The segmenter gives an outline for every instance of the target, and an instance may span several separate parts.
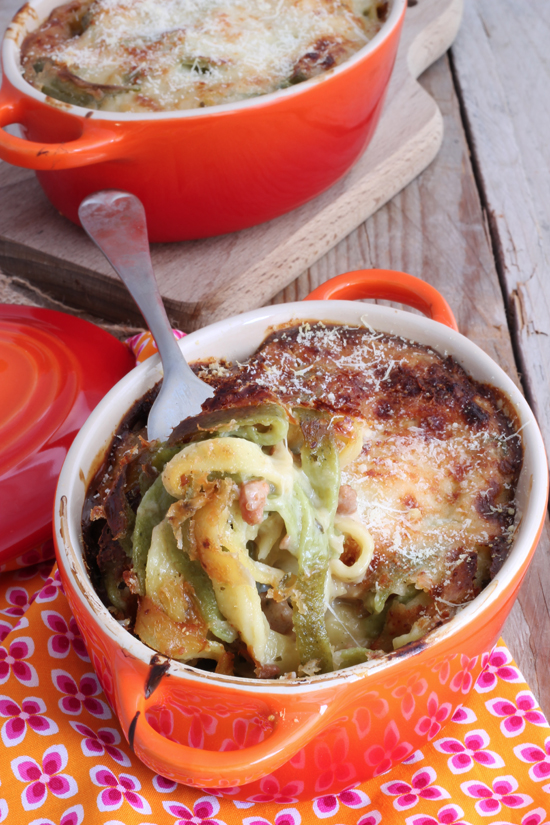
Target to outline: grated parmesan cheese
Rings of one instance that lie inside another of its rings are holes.
[[[81,30],[75,34],[75,2],[57,9],[41,28],[27,38],[22,49],[22,65],[25,78],[34,85],[63,100],[63,94],[90,98],[82,105],[113,111],[140,111],[184,109],[235,101],[277,90],[306,79],[344,61],[369,41],[380,30],[388,5],[375,0],[94,0],[81,0],[79,23]]]
[[[453,360],[402,337],[378,333],[365,323],[363,328],[302,322],[299,327],[276,331],[238,372],[229,377],[236,398],[259,387],[289,404],[315,407],[363,419],[363,450],[342,469],[341,484],[351,486],[357,495],[357,511],[352,515],[371,535],[375,544],[371,565],[361,588],[381,593],[381,605],[390,593],[403,595],[410,586],[431,596],[432,624],[447,620],[460,605],[470,600],[501,564],[512,542],[518,520],[514,492],[521,463],[521,434],[509,405],[494,389],[473,382]],[[337,597],[357,598],[357,586],[342,585]]]

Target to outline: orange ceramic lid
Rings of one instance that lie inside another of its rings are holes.
[[[0,304],[0,566],[50,537],[53,499],[58,475],[71,442],[91,411],[111,387],[134,366],[134,359],[127,347],[108,333],[88,322],[63,313],[37,308]]]

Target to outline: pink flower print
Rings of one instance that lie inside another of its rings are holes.
[[[486,663],[482,662],[484,667],[477,680],[475,686],[475,690],[480,693],[489,692],[495,688],[499,678],[511,683],[524,683],[525,681],[519,670],[515,666],[511,665],[512,658],[507,648],[502,646],[495,648],[491,654],[487,657]]]
[[[85,756],[96,757],[107,755],[113,759],[119,764],[125,767],[131,767],[131,762],[128,756],[116,746],[121,743],[121,737],[118,730],[109,728],[102,728],[95,732],[87,726],[81,723],[71,721],[69,725],[83,737],[81,744],[82,751]]]
[[[450,664],[457,654],[451,654],[438,659],[434,663],[432,667],[432,672],[437,673],[441,684],[445,685],[449,679],[451,672]]]
[[[503,718],[500,726],[501,732],[508,738],[520,735],[525,729],[527,722],[540,726],[548,726],[548,722],[540,710],[536,710],[537,704],[533,695],[530,691],[526,690],[518,693],[516,697],[516,704],[511,700],[496,698],[486,702],[486,707],[492,715]]]
[[[451,690],[456,691],[454,692],[460,691],[464,694],[468,694],[472,688],[473,684],[473,678],[472,673],[477,663],[478,657],[470,658],[463,654],[461,656],[461,670],[456,673],[452,679],[450,684]]]
[[[547,816],[545,809],[541,808],[537,808],[529,812],[524,815],[521,821],[521,825],[550,825],[550,821],[545,821]],[[494,824],[498,825],[498,823]]]
[[[260,780],[260,793],[251,796],[248,801],[256,803],[271,802],[276,802],[280,804],[288,804],[298,802],[298,795],[302,792],[304,785],[303,781],[297,780],[292,781],[281,787],[278,779],[271,775],[269,775]]]
[[[291,808],[280,810],[275,816],[273,822],[258,815],[254,815],[251,817],[245,817],[243,820],[243,825],[300,825],[302,821],[301,815],[297,809]],[[211,821],[218,822],[218,820],[203,820],[205,825]]]
[[[444,806],[439,810],[436,816],[432,816],[423,814],[417,814],[406,818],[406,825],[469,825],[471,824],[462,819],[464,812],[461,807],[453,803]]]
[[[0,823],[4,822],[7,818],[9,812],[8,805],[6,800],[0,797]],[[0,785],[2,784],[0,780]]]
[[[451,713],[452,707],[450,703],[444,703],[439,705],[437,694],[433,691],[428,698],[427,709],[428,715],[421,717],[415,728],[416,733],[422,735],[427,735],[428,740],[433,739],[439,732]]]
[[[59,732],[56,722],[42,715],[46,710],[46,705],[42,699],[34,697],[29,697],[23,700],[21,707],[8,696],[0,696],[0,716],[8,719],[1,728],[1,737],[5,747],[12,747],[20,744],[26,736],[27,726],[40,735],[51,735]]]
[[[451,719],[451,721],[456,723],[463,724],[473,724],[477,722],[477,717],[474,711],[469,708],[463,706],[459,706],[456,710]]]
[[[54,601],[57,597],[59,592],[64,592],[61,580],[59,575],[59,571],[56,569],[54,575],[47,578],[42,588],[36,597],[36,602],[40,604]]]
[[[41,613],[42,619],[47,628],[53,631],[54,635],[49,637],[48,642],[48,651],[51,657],[56,658],[66,658],[72,648],[80,659],[87,662],[90,661],[89,657],[75,619],[71,616],[68,626],[64,617],[60,614],[54,611],[46,610]]]
[[[164,793],[175,792],[178,786],[177,783],[160,775],[155,775],[152,780],[153,785],[157,792]]]
[[[29,620],[24,616],[20,617],[13,626],[10,623],[0,619],[0,643],[12,632],[23,630],[29,626]]]
[[[17,779],[23,782],[28,783],[21,796],[22,805],[26,811],[36,809],[45,803],[49,791],[56,797],[64,799],[74,796],[78,790],[77,783],[71,775],[60,773],[68,764],[68,754],[64,745],[59,744],[49,748],[44,752],[41,766],[33,757],[23,756],[18,757],[11,762],[12,771]]]
[[[55,552],[52,539],[49,539],[39,546],[27,551],[16,559],[16,563],[23,569],[18,571],[17,578],[20,580],[32,578],[38,573],[46,579],[54,565],[54,560]]]
[[[493,816],[501,812],[502,805],[511,808],[523,808],[534,801],[528,795],[515,793],[518,787],[518,781],[512,776],[503,776],[495,779],[492,784],[492,789],[484,783],[476,780],[462,783],[461,788],[465,795],[478,800],[475,804],[475,808],[480,816]]]
[[[321,819],[334,816],[339,809],[340,803],[351,809],[359,809],[365,807],[370,804],[370,798],[363,791],[356,789],[348,789],[337,795],[329,794],[315,799],[313,803],[313,809],[317,817]]]
[[[225,823],[215,818],[220,809],[220,805],[217,799],[212,796],[203,796],[196,800],[192,811],[181,803],[174,801],[163,801],[162,803],[165,810],[177,820],[172,825],[225,825]],[[296,810],[297,819],[293,820],[283,819],[286,811],[282,810],[278,815],[282,819],[278,822],[276,817],[277,825],[299,825],[300,821],[300,817]],[[267,822],[260,818],[259,822]],[[244,823],[248,822],[245,818]]]
[[[365,703],[368,703],[370,708],[363,706],[355,710],[352,719],[360,739],[364,739],[370,731],[371,727],[371,711],[378,718],[383,719],[388,713],[389,707],[387,701],[379,696],[377,691],[371,691],[365,695]]]
[[[449,769],[455,774],[464,773],[472,769],[475,763],[482,765],[487,768],[504,768],[504,762],[498,754],[487,749],[490,739],[485,730],[476,730],[467,733],[463,744],[459,739],[449,738],[444,738],[434,743],[435,748],[442,753],[451,755],[448,761]]]
[[[118,777],[105,766],[100,765],[90,769],[90,778],[95,785],[104,789],[99,792],[97,799],[97,805],[100,812],[112,811],[120,808],[125,800],[137,813],[151,815],[151,807],[145,798],[137,792],[141,790],[141,784],[136,777],[122,773]]]
[[[243,825],[299,825],[302,821],[301,815],[297,809],[293,808],[289,808],[281,810],[277,813],[272,821],[258,815],[243,818]],[[204,820],[205,825],[211,821]],[[218,822],[218,820],[211,820],[214,822]]]
[[[304,770],[306,762],[305,753],[303,749],[301,749],[289,760],[291,765],[298,770]]]
[[[423,760],[424,756],[420,750],[416,750],[411,756],[404,760],[403,760],[402,764],[407,765],[411,765]]]
[[[205,712],[202,707],[195,705],[190,705],[186,707],[181,706],[179,709],[183,714],[191,719],[188,735],[188,746],[202,749],[205,745],[205,735],[213,735],[217,729],[218,721],[214,715]],[[173,714],[170,712],[163,715],[164,723],[168,722],[170,730],[163,728],[163,734],[170,733],[173,726]],[[232,750],[236,747],[230,740],[225,740],[225,750]]]
[[[383,745],[372,745],[365,754],[365,760],[368,766],[375,766],[374,776],[379,776],[389,771],[393,764],[401,761],[406,758],[412,753],[413,749],[412,745],[407,742],[400,742],[400,736],[398,728],[393,719],[386,728],[384,735],[384,741]]]
[[[39,683],[38,675],[35,668],[24,660],[33,655],[35,647],[32,638],[28,637],[20,637],[11,642],[8,652],[4,647],[0,647],[0,684],[7,682],[12,672],[19,682],[29,687],[36,687]]]
[[[393,803],[394,807],[399,811],[407,810],[415,806],[421,799],[433,801],[450,798],[450,794],[445,790],[439,786],[434,784],[437,775],[434,769],[430,767],[419,769],[412,777],[411,784],[400,780],[395,780],[381,785],[381,789],[384,794],[397,797]]]
[[[92,660],[94,669],[109,703],[113,708],[114,704],[114,688],[112,679],[110,666],[102,654],[101,659],[92,651]]]
[[[415,709],[415,698],[423,695],[426,691],[428,686],[426,680],[419,677],[421,676],[417,673],[411,675],[405,685],[401,685],[393,691],[392,695],[396,698],[401,699],[401,711],[405,719],[409,720]]]
[[[265,725],[260,716],[251,719],[239,718],[234,721],[232,727],[232,738],[223,740],[220,751],[230,751],[245,748],[263,741],[265,737]],[[217,720],[212,716],[201,713],[200,718],[203,725],[203,729],[208,733],[213,733],[217,726]]]
[[[377,810],[372,810],[374,811],[369,812],[361,817],[356,825],[379,825],[382,819],[381,813]]]
[[[219,797],[229,797],[239,793],[239,787],[228,787],[221,789],[200,789],[207,795]],[[232,800],[234,805],[238,808],[246,808],[253,807],[255,803],[254,802],[238,800]],[[166,788],[165,792],[177,790],[178,784],[173,782],[174,787],[171,789]],[[154,778],[153,780],[153,785],[158,789]],[[168,783],[168,780],[164,781]]]
[[[101,693],[101,688],[94,673],[87,673],[82,676],[78,686],[70,674],[62,670],[52,670],[52,680],[57,689],[65,695],[59,700],[58,705],[62,712],[71,715],[78,715],[82,712],[83,708],[96,717],[102,719],[110,719],[112,714],[107,704],[96,697]]]
[[[0,619],[0,643],[4,640],[14,628],[9,622]]]
[[[550,737],[544,741],[544,750],[538,745],[527,743],[514,747],[514,752],[517,758],[524,762],[533,765],[529,770],[529,775],[532,780],[536,782],[544,781],[550,778]]]
[[[11,587],[6,592],[5,597],[10,606],[1,611],[2,614],[13,617],[21,618],[29,607],[29,600],[27,591],[23,588]]]
[[[83,806],[79,804],[68,809],[63,813],[59,821],[59,825],[81,825],[84,817],[84,810]],[[58,824],[49,819],[41,817],[40,818],[32,821],[29,825],[56,825]]]
[[[150,332],[145,332],[139,333],[126,339],[125,343],[130,349],[134,355],[138,364],[142,361],[145,360],[142,355],[145,348],[150,346],[153,351],[158,351],[156,343]],[[187,335],[185,333],[173,328],[172,332],[175,339],[179,340]]]
[[[341,786],[351,786],[357,779],[357,771],[354,763],[349,756],[349,738],[346,730],[340,727],[330,748],[326,742],[316,742],[314,748],[314,756],[316,777],[315,786],[315,795],[320,796],[330,793],[330,789],[334,787],[335,782]]]

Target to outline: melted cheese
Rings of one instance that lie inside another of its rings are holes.
[[[386,5],[374,0],[161,0],[95,0],[83,16],[81,33],[75,36],[47,36],[47,23],[39,40],[31,37],[22,49],[25,78],[40,88],[50,83],[50,94],[68,94],[71,81],[76,78],[76,94],[90,94],[89,107],[117,111],[172,110],[212,105],[264,94],[300,81],[342,62],[368,42],[381,27],[377,6],[385,11]]]
[[[380,614],[392,593],[402,600],[374,645],[386,649],[394,641],[428,629],[450,618],[457,607],[472,599],[499,568],[511,545],[518,517],[513,494],[521,465],[521,437],[514,427],[514,412],[498,391],[472,381],[456,363],[433,350],[400,337],[362,328],[303,323],[297,328],[282,329],[272,334],[253,357],[231,374],[214,380],[229,403],[260,386],[287,404],[317,407],[362,424],[362,448],[342,469],[341,483],[355,490],[358,507],[352,518],[373,537],[374,549],[369,567],[360,582],[356,577],[332,582],[330,599],[363,600],[367,609]],[[333,643],[338,645],[347,633],[333,616]],[[400,633],[406,610],[421,623]],[[208,380],[207,367],[200,375]]]
[[[418,640],[450,618],[482,590],[499,569],[510,548],[518,518],[515,493],[522,462],[521,432],[511,403],[498,389],[472,380],[454,360],[424,345],[366,328],[305,322],[274,331],[245,363],[196,367],[196,371],[216,388],[215,396],[204,405],[206,418],[173,437],[183,447],[165,466],[161,478],[167,492],[185,506],[170,506],[164,527],[154,529],[146,570],[146,601],[141,601],[136,631],[149,645],[178,658],[216,658],[223,672],[242,672],[253,663],[256,675],[269,678],[299,669],[310,676],[320,668],[345,667]],[[213,635],[225,642],[230,624],[242,643],[223,654],[219,642],[208,639],[184,575],[183,556],[200,565],[210,580],[219,613]],[[240,499],[247,484],[259,480],[269,485],[259,521],[247,521]],[[264,404],[272,417],[274,400],[285,410],[270,426],[258,411]],[[252,441],[251,422],[259,423],[270,440]],[[178,511],[190,522],[185,536],[176,523]],[[212,437],[188,442],[178,440],[209,431]],[[151,604],[166,614],[147,617]],[[184,634],[186,622],[192,628],[186,648]],[[139,508],[148,506],[147,493]]]
[[[478,545],[489,545],[501,531],[499,524],[493,527],[477,504],[479,494],[483,496],[496,469],[497,458],[483,434],[475,435],[454,421],[442,438],[435,438],[414,426],[404,428],[382,425],[372,430],[365,452],[343,470],[342,481],[355,489],[358,497],[358,508],[356,516],[372,535],[380,574],[382,567],[388,578],[405,579],[415,583],[419,580],[425,590],[444,580],[446,557],[452,548],[476,549]]]

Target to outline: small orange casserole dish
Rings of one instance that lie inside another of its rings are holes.
[[[45,193],[59,212],[78,224],[77,209],[83,198],[96,190],[113,188],[134,193],[144,204],[151,241],[178,241],[227,233],[267,221],[297,207],[324,191],[347,172],[368,144],[377,125],[395,59],[407,0],[392,0],[386,20],[375,37],[344,62],[299,84],[250,99],[203,108],[145,113],[97,111],[50,98],[22,79],[20,49],[27,34],[35,30],[58,4],[58,0],[32,0],[24,5],[7,29],[2,50],[3,81],[0,96],[0,158],[16,165],[35,170]],[[26,140],[10,134],[2,126],[21,123]]]
[[[267,785],[282,802],[287,797],[308,799],[328,792],[337,793],[354,784],[385,772],[428,742],[434,709],[443,708],[446,719],[463,703],[483,665],[485,655],[497,641],[535,549],[545,517],[548,491],[548,471],[542,439],[532,412],[513,382],[485,353],[458,332],[449,305],[433,287],[403,273],[374,270],[341,275],[314,291],[307,303],[279,304],[227,319],[188,335],[179,344],[189,360],[220,359],[245,361],[274,327],[305,321],[367,326],[381,333],[389,333],[449,355],[477,382],[489,384],[505,395],[515,411],[523,445],[523,463],[515,498],[521,514],[509,554],[492,581],[450,620],[424,637],[382,657],[337,671],[304,678],[253,679],[208,672],[156,653],[133,635],[111,615],[94,590],[85,565],[81,526],[82,511],[88,485],[123,416],[162,376],[158,358],[150,358],[116,386],[93,413],[75,441],[60,475],[55,506],[55,539],[60,572],[67,595],[103,687],[137,756],[154,771],[181,783],[229,794],[233,799],[255,799]],[[336,299],[377,297],[402,302],[421,310],[428,318],[385,306]],[[404,700],[414,691],[413,703]]]

